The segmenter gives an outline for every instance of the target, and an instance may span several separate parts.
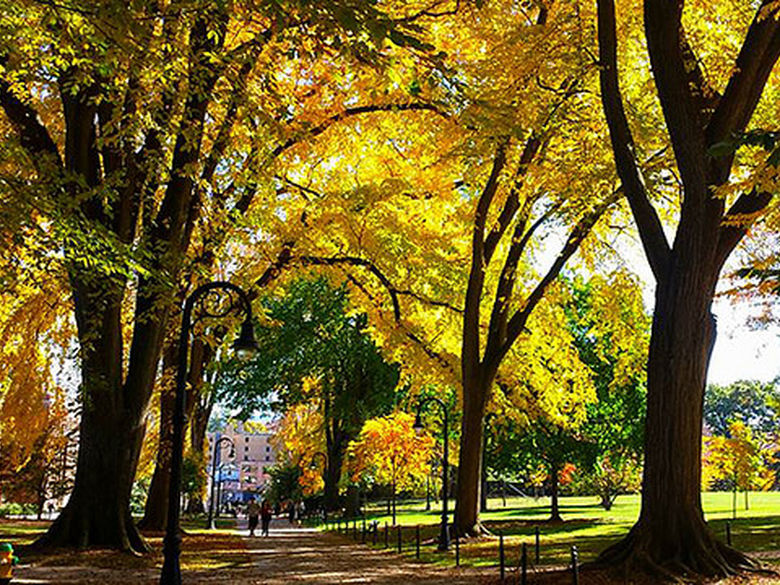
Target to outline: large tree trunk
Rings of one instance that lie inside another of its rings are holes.
[[[146,546],[136,529],[129,511],[130,496],[145,428],[143,418],[154,375],[159,342],[154,327],[145,329],[142,333],[149,359],[135,359],[126,384],[122,383],[121,290],[122,284],[109,280],[98,283],[73,268],[70,275],[74,294],[75,311],[82,358],[81,366],[83,401],[76,475],[70,499],[58,518],[38,542],[41,546],[108,546],[124,550],[145,551]],[[163,310],[159,318],[164,321],[165,315]]]
[[[599,70],[602,102],[609,129],[617,169],[649,262],[658,283],[648,362],[648,387],[641,517],[625,539],[601,554],[599,561],[673,578],[682,575],[726,576],[752,564],[745,556],[716,540],[704,521],[700,497],[702,411],[707,370],[716,334],[711,304],[721,268],[750,225],[772,199],[772,193],[755,188],[741,194],[727,211],[725,199],[717,196],[714,188],[728,182],[735,156],[712,156],[711,147],[745,131],[780,54],[780,22],[762,16],[771,2],[759,2],[723,94],[713,90],[686,35],[682,16],[684,3],[644,0],[645,35],[656,87],[683,188],[680,216],[673,244],[670,248],[659,216],[655,210],[635,158],[636,152],[619,85],[615,7],[613,0],[598,0]]]
[[[107,546],[124,550],[145,551],[146,546],[136,529],[129,511],[130,495],[144,429],[139,416],[135,416],[114,402],[115,391],[86,367],[82,370],[84,374],[85,397],[81,423],[76,478],[69,501],[57,519],[37,544],[45,546]]]
[[[480,495],[482,460],[482,448],[483,418],[485,407],[485,390],[477,393],[464,390],[463,413],[461,424],[460,448],[456,492],[456,499],[455,522],[458,533],[462,535],[475,535],[480,532],[479,519]],[[481,397],[473,398],[478,393]]]
[[[648,367],[648,399],[645,441],[645,458],[640,519],[625,539],[602,553],[599,562],[628,564],[663,577],[684,574],[721,575],[732,573],[738,567],[750,564],[746,557],[717,540],[705,522],[701,504],[701,445],[703,400],[707,369],[716,334],[715,321],[709,309],[716,279],[703,263],[686,262],[687,272],[673,271],[666,285],[657,291]]]

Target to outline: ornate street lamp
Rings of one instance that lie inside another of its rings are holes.
[[[193,325],[202,318],[222,318],[238,311],[242,311],[244,318],[239,336],[232,346],[240,358],[250,357],[257,349],[253,328],[251,303],[245,291],[236,285],[225,281],[217,281],[199,286],[186,299],[183,309],[178,351],[178,367],[175,391],[175,407],[173,421],[173,437],[166,534],[164,541],[164,560],[160,581],[160,585],[181,585],[181,573],[179,561],[181,549],[180,518],[180,498],[185,418],[185,400],[190,336]],[[194,324],[192,318],[193,310],[197,303],[200,312]]]
[[[215,519],[214,515],[215,501],[215,491],[217,464],[218,453],[223,443],[230,444],[231,448],[229,455],[230,459],[235,457],[235,445],[231,438],[225,436],[218,439],[215,443],[212,463],[211,484],[211,494],[209,507],[207,529],[215,529]],[[219,506],[219,502],[217,502],[217,506]],[[220,472],[220,479],[222,474]]]
[[[441,407],[443,422],[443,443],[444,441],[442,464],[442,502],[441,525],[440,535],[438,547],[438,551],[447,551],[449,547],[448,514],[448,424],[448,413],[446,404],[440,399],[436,397],[426,397],[418,403],[416,418],[413,427],[418,434],[423,431],[423,426],[421,416],[422,407],[429,402],[435,402]]]

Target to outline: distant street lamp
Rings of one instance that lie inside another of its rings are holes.
[[[235,444],[230,438],[225,436],[218,439],[215,443],[212,463],[211,484],[211,495],[209,507],[207,529],[215,529],[215,518],[214,514],[215,502],[215,495],[217,463],[218,453],[223,443],[230,444],[231,449],[229,456],[231,458],[235,458]],[[220,480],[222,475],[220,471]],[[217,506],[219,506],[219,502],[217,502]]]
[[[438,547],[438,551],[447,551],[449,547],[448,514],[448,423],[448,413],[446,404],[440,399],[436,397],[426,397],[418,403],[416,418],[413,427],[418,434],[423,431],[423,426],[421,416],[422,407],[429,402],[435,402],[441,407],[443,422],[443,441],[444,445],[443,449],[442,468],[442,502],[441,525],[440,535]]]
[[[180,520],[180,500],[185,419],[185,401],[190,335],[193,324],[192,319],[193,310],[197,304],[200,313],[195,322],[203,318],[223,318],[240,309],[244,316],[239,336],[232,346],[241,359],[249,358],[258,350],[254,335],[251,304],[247,293],[237,285],[224,281],[216,281],[199,286],[186,298],[183,309],[178,351],[178,367],[175,391],[175,406],[173,420],[173,437],[166,534],[164,541],[164,560],[159,585],[181,585],[181,573],[179,560],[181,549]]]
[[[323,466],[323,483],[325,480],[325,476],[327,472],[328,460],[327,454],[323,452],[319,451],[313,454],[310,461],[310,469],[317,469],[315,461],[318,457],[322,458]],[[323,500],[323,522],[327,525],[327,503],[324,497]]]

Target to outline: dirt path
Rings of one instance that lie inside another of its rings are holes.
[[[272,525],[270,537],[247,537],[245,529],[230,534],[185,536],[183,559],[183,585],[198,585],[220,583],[235,585],[280,585],[292,583],[315,585],[350,583],[436,585],[472,585],[490,582],[486,572],[473,569],[445,569],[403,558],[389,551],[373,550],[343,536],[322,533],[313,529],[292,527],[285,521],[277,521]],[[53,562],[42,559],[29,565],[22,564],[15,572],[14,585],[152,585],[159,583],[159,549],[156,545],[157,560],[147,559],[135,563],[116,558],[116,553],[103,553],[92,556],[88,553],[73,554]]]

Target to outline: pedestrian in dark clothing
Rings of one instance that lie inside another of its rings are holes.
[[[254,497],[249,499],[249,503],[247,507],[248,524],[249,532],[249,536],[255,536],[255,530],[258,525],[259,515],[261,510],[260,507],[256,502]]]
[[[264,500],[262,504],[260,513],[261,515],[261,534],[265,536],[269,536],[269,530],[270,524],[272,517],[272,509],[270,504],[268,500]]]

